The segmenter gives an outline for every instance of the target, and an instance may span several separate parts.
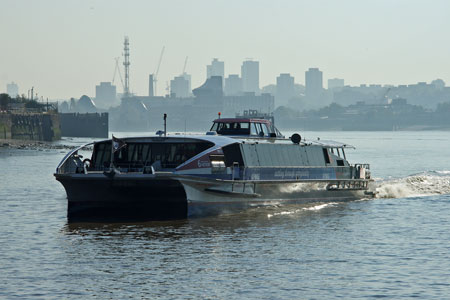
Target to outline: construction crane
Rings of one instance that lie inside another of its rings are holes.
[[[183,69],[181,74],[183,74],[181,75],[185,74],[186,66],[187,66],[188,56],[186,56],[184,63]]]
[[[123,89],[124,87],[124,83],[120,72],[119,61],[119,59],[121,58],[117,57],[115,58],[114,58],[116,62],[115,67],[114,73],[113,75],[112,84],[114,85],[115,80],[117,72],[119,75],[120,81]]]
[[[154,93],[155,97],[157,94],[157,83],[159,71],[163,56],[165,50],[165,46],[164,45],[162,49],[156,71],[151,75],[153,75]]]
[[[388,97],[387,97],[390,91],[391,91],[391,87],[388,87],[385,91],[382,98],[381,99],[381,104],[385,104],[388,103]]]

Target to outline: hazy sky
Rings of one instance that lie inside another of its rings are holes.
[[[225,74],[239,74],[242,61],[247,57],[260,61],[260,86],[275,83],[279,73],[291,73],[297,83],[304,83],[304,72],[310,67],[319,67],[324,73],[324,86],[328,78],[344,78],[347,85],[357,85],[364,83],[393,84],[408,84],[440,78],[450,85],[450,1],[444,0],[416,1],[412,0],[340,1],[226,0],[134,1],[102,0],[0,0],[0,92],[6,91],[6,84],[12,81],[18,83],[20,92],[25,94],[33,85],[40,96],[55,98],[79,97],[84,94],[95,96],[95,85],[102,81],[112,81],[115,65],[114,58],[122,55],[124,35],[129,35],[131,52],[130,86],[132,91],[140,95],[148,95],[148,74],[155,72],[161,48],[166,47],[159,74],[158,94],[165,92],[166,82],[182,72],[185,56],[189,57],[186,71],[192,75],[192,88],[202,84],[206,76],[206,66],[215,57],[225,61]],[[117,79],[118,91],[122,90]]]

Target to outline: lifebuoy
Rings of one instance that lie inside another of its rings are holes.
[[[85,164],[87,168],[91,167],[92,163],[92,161],[88,158],[87,158],[83,160],[83,167]]]

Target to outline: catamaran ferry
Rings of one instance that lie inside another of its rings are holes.
[[[215,120],[209,132],[204,135],[164,135],[145,137],[115,138],[84,145],[68,153],[59,164],[54,175],[63,185],[67,194],[69,220],[100,219],[122,219],[143,220],[191,217],[237,211],[254,206],[288,203],[299,203],[348,201],[374,196],[369,187],[370,169],[368,164],[351,164],[347,161],[345,150],[355,147],[346,144],[332,141],[304,141],[297,133],[286,139],[275,127],[270,120],[247,117],[234,118],[220,118]],[[93,150],[88,159],[83,159],[80,152],[88,147]]]

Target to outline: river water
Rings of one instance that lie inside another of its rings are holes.
[[[450,299],[450,158],[450,132],[302,132],[305,139],[332,139],[354,145],[357,149],[346,151],[347,157],[352,163],[365,162],[370,163],[378,195],[377,199],[340,203],[255,208],[238,214],[189,220],[119,224],[92,223],[68,224],[66,217],[67,204],[64,188],[53,178],[53,172],[66,151],[56,150],[16,150],[0,148],[0,299],[184,299],[334,299],[389,298]],[[87,139],[66,139],[58,143],[79,144]]]

